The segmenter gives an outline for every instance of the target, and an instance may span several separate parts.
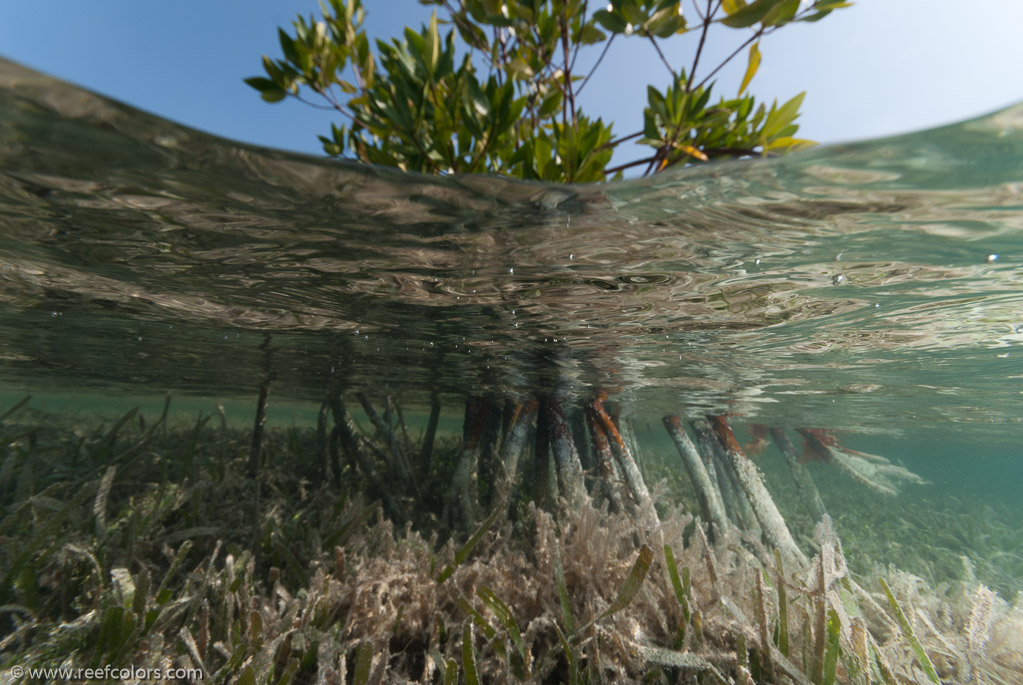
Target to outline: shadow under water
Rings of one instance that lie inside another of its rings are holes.
[[[916,135],[818,149],[784,159],[718,164],[603,186],[550,186],[490,177],[424,177],[240,145],[185,128],[0,60],[0,643],[4,683],[15,667],[199,669],[216,682],[579,682],[794,683],[1013,682],[1023,670],[1023,518],[1019,347],[1023,337],[1023,106]]]

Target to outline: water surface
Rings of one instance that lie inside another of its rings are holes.
[[[489,177],[424,177],[242,145],[174,124],[3,61],[0,70],[0,372],[7,392],[205,396],[249,401],[268,377],[276,397],[316,406],[327,388],[365,389],[423,400],[429,393],[531,396],[555,390],[577,399],[608,391],[635,417],[724,412],[771,425],[832,427],[860,437],[864,448],[911,461],[932,481],[995,491],[1019,480],[1023,341],[1023,106],[943,128],[893,138],[816,149],[790,158],[717,164],[602,186],[549,186]]]

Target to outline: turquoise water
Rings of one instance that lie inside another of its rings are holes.
[[[457,431],[461,397],[476,395],[521,399],[552,393],[579,402],[605,391],[636,424],[651,453],[672,449],[659,425],[662,414],[729,414],[735,424],[833,428],[844,445],[886,457],[930,482],[907,486],[906,502],[954,497],[968,508],[994,506],[1003,526],[1020,529],[1023,511],[1023,106],[931,131],[862,143],[823,147],[788,158],[699,167],[611,185],[557,187],[485,177],[427,178],[241,145],[186,128],[0,61],[0,391],[11,401],[30,391],[54,409],[148,403],[157,411],[167,390],[188,410],[227,402],[231,419],[249,423],[259,387],[271,381],[271,424],[312,423],[327,388],[401,396],[412,414],[438,392]],[[860,486],[815,463],[815,477],[855,496]],[[763,465],[775,490],[787,484],[772,474],[770,452]]]

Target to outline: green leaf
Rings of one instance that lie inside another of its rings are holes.
[[[742,81],[738,94],[741,96],[756,73],[761,61],[761,54],[759,50],[759,40],[751,45],[749,53],[748,66]]]
[[[940,685],[940,680],[926,652],[916,636],[912,626],[901,607],[896,600],[887,583],[883,578],[879,578],[880,584],[897,619],[903,634],[909,643],[919,663],[929,680],[936,685]]]
[[[474,648],[472,642],[472,623],[467,623],[463,630],[462,652],[463,664],[463,668],[467,685],[479,685],[479,680],[476,663],[476,657]]]
[[[445,664],[444,681],[445,685],[458,685],[458,675],[459,671],[457,662],[453,658],[449,658]]]
[[[273,80],[263,77],[252,77],[244,79],[245,83],[258,91],[263,92],[273,89],[279,89],[279,86]]]
[[[836,675],[839,652],[840,629],[841,625],[837,612],[833,609],[829,609],[827,613],[827,625],[826,648],[824,660],[822,685],[834,685]]]
[[[756,0],[751,4],[746,6],[732,14],[721,19],[720,22],[732,28],[743,28],[748,27],[762,20],[765,15],[778,3],[788,1],[786,0]]]
[[[512,118],[512,105],[513,91],[511,82],[509,80],[500,91],[500,99],[497,106],[496,123],[496,128],[500,131],[509,127],[514,122]]]
[[[761,133],[764,138],[770,139],[776,136],[798,116],[800,106],[805,96],[805,90],[788,101],[779,108],[772,107],[772,111],[768,115]]]
[[[473,623],[481,628],[484,634],[485,640],[493,640],[497,633],[496,629],[488,623],[485,617],[471,605],[467,599],[455,589],[456,602],[463,611],[472,618]]]
[[[626,607],[639,591],[653,561],[653,552],[645,543],[641,548],[629,576],[614,602],[603,612],[599,615],[598,620],[617,612]]]
[[[479,84],[473,76],[467,79],[466,91],[473,110],[479,117],[486,117],[489,113],[491,106],[491,102],[487,95],[479,86]]]
[[[789,654],[788,602],[786,591],[782,557],[780,551],[776,547],[775,556],[777,571],[778,601],[778,632],[777,645],[782,654],[787,658]]]
[[[507,62],[505,69],[510,77],[519,80],[532,80],[535,74],[532,68],[520,57],[515,57]]]
[[[816,4],[816,9],[820,11],[832,11],[836,9],[851,7],[854,3],[849,2],[842,0],[822,0]]]
[[[428,69],[426,56],[427,50],[427,42],[424,36],[406,27],[404,32],[406,41],[408,48],[408,54],[416,60],[424,69]],[[408,70],[410,74],[414,73],[414,69],[410,63]],[[390,73],[393,80],[399,74]]]
[[[256,679],[254,671],[251,666],[246,666],[235,682],[238,685],[256,685]]]
[[[623,15],[625,20],[635,26],[642,26],[649,18],[647,13],[644,9],[639,7],[637,0],[623,0],[619,8]]]
[[[664,549],[665,558],[670,580],[677,600],[681,608],[688,614],[688,605],[687,596],[680,578],[671,545],[665,544]]]
[[[798,21],[813,22],[818,21],[826,16],[836,9],[851,7],[855,3],[847,2],[840,0],[825,0],[819,3],[814,7],[817,11],[809,15],[801,17]]]
[[[625,32],[628,23],[621,17],[606,10],[599,10],[593,14],[594,20],[607,30],[615,34],[620,34]]]
[[[284,80],[284,76],[282,68],[283,65],[276,62],[264,55],[263,58],[263,63],[264,69],[269,77],[276,83],[279,85],[285,85]]]
[[[444,583],[454,572],[457,567],[463,563],[496,519],[502,509],[501,505],[494,507],[494,510],[466,542],[457,552],[453,563],[446,566],[436,580],[438,584]]]
[[[570,667],[570,674],[573,672],[578,660],[578,656],[573,648],[570,640],[561,630],[555,622],[554,627],[555,631]],[[577,678],[570,677],[568,682],[573,684],[577,682]]]
[[[684,32],[686,21],[680,12],[680,3],[675,3],[657,11],[647,20],[643,26],[644,30],[649,32],[660,38],[667,38],[679,32]]]
[[[278,30],[279,36],[279,41],[283,52],[287,60],[294,64],[298,64],[300,60],[296,47],[295,42],[283,29],[279,28]]]
[[[527,97],[520,97],[510,102],[506,117],[501,121],[498,132],[502,132],[514,125],[520,118],[527,102]]]
[[[353,678],[353,685],[366,685],[369,681],[373,652],[371,644],[363,642],[355,649],[355,662]]]
[[[670,123],[673,118],[669,115],[664,96],[654,87],[648,85],[648,109],[661,118],[661,123],[664,124]]]
[[[583,45],[592,45],[606,40],[606,35],[591,23],[586,23],[581,28],[576,40]]]
[[[430,22],[426,37],[426,52],[425,56],[428,68],[431,75],[435,75],[440,54],[441,41],[438,30],[436,13],[431,14]]]
[[[784,0],[773,7],[764,17],[763,22],[764,26],[779,26],[791,20],[798,10],[800,5],[800,0]]]
[[[553,88],[543,99],[539,110],[539,114],[541,118],[546,118],[559,111],[563,102],[563,94],[561,90],[557,88]]]
[[[677,34],[681,34],[687,32],[687,22],[683,16],[675,14],[662,23],[658,23],[657,27],[651,27],[650,31],[654,35],[659,38],[665,39]]]
[[[660,140],[660,133],[655,121],[653,113],[648,109],[644,111],[644,134],[645,138],[651,141],[656,141]]]
[[[575,623],[573,613],[571,609],[571,600],[567,586],[560,554],[560,548],[556,548],[553,556],[555,579],[563,621],[566,629],[570,633],[575,632]]]
[[[709,86],[706,90],[700,89],[693,92],[697,97],[696,101],[694,102],[690,111],[694,113],[695,116],[700,116],[705,109],[711,94],[711,89]]]
[[[519,2],[510,1],[501,3],[497,6],[506,8],[511,17],[517,19],[533,24],[538,23],[540,18],[538,15],[539,3],[517,1]]]
[[[340,156],[343,152],[343,148],[333,141],[323,136],[318,136],[319,140],[320,140],[325,154],[332,156]]]
[[[485,50],[489,49],[489,44],[486,33],[476,24],[471,22],[466,17],[465,21],[454,21],[455,25],[458,30],[460,35],[465,43],[479,49]]]
[[[766,149],[774,151],[779,150],[786,152],[796,152],[807,148],[816,146],[816,141],[810,140],[803,138],[793,138],[789,136],[785,136],[781,138],[776,138],[767,144]]]
[[[527,650],[519,629],[512,613],[508,606],[496,596],[496,595],[488,586],[482,585],[477,589],[477,594],[492,611],[505,628],[524,663],[527,657]]]
[[[822,19],[832,12],[829,10],[825,10],[801,17],[798,21],[805,22],[816,22]]]

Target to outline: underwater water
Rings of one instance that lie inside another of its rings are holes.
[[[850,450],[880,456],[899,471],[886,494],[819,456],[806,461],[856,572],[893,563],[936,583],[962,579],[964,555],[980,579],[1012,603],[1023,581],[1023,105],[947,127],[887,139],[817,148],[791,157],[704,166],[602,186],[549,186],[489,177],[422,177],[242,145],[174,124],[5,62],[0,66],[0,413],[27,393],[35,406],[60,414],[122,413],[134,405],[155,418],[170,390],[173,410],[190,417],[223,404],[232,426],[251,427],[261,387],[270,389],[270,427],[314,427],[326,393],[367,393],[382,411],[385,397],[399,398],[411,430],[422,431],[435,398],[443,407],[440,432],[459,437],[468,397],[515,401],[554,396],[567,408],[604,394],[636,434],[635,451],[651,488],[663,478],[666,502],[692,492],[672,479],[679,459],[660,417],[727,416],[744,444],[754,439],[758,424],[785,429],[823,429]],[[791,496],[793,485],[780,452],[769,446],[757,460],[767,485],[801,544],[813,537],[813,524]]]

